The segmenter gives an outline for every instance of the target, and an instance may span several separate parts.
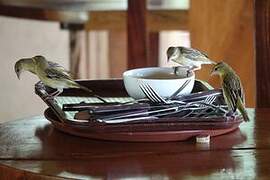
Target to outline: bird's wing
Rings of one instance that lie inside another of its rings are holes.
[[[64,67],[57,63],[56,62],[48,61],[49,67],[51,68],[55,68],[69,75],[71,73],[69,71],[64,68]]]
[[[36,74],[36,72],[34,70],[30,69],[29,70],[30,72],[34,74]]]
[[[224,92],[227,99],[228,106],[234,111],[236,111],[237,107],[237,102],[239,97],[244,103],[244,95],[242,86],[240,80],[238,76],[233,74],[228,74],[230,75],[225,76],[223,82],[223,88],[225,92]]]
[[[187,58],[194,60],[198,60],[199,57],[203,57],[208,58],[208,55],[207,54],[195,49],[191,48],[184,48],[183,46],[182,50],[182,54]]]
[[[68,74],[64,73],[59,70],[55,68],[46,68],[45,71],[47,77],[51,79],[62,80],[60,79],[72,80],[72,79]]]

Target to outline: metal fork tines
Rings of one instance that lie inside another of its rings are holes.
[[[214,103],[217,97],[213,95],[209,95],[211,96],[207,96],[203,101],[199,102],[198,102],[200,107],[204,107],[210,105]]]
[[[181,101],[175,100],[172,101],[168,99],[169,100],[167,100],[159,95],[150,85],[142,81],[139,86],[142,91],[149,100],[154,103],[162,103],[167,104],[176,103],[185,104],[185,103]],[[180,88],[182,88],[181,86]]]
[[[169,97],[169,99],[173,99],[173,98],[177,97],[178,94],[191,82],[190,78],[189,80],[186,80],[182,86],[175,92]]]
[[[168,103],[154,90],[153,89],[151,86],[146,83],[142,82],[139,86],[142,91],[149,100],[154,103],[166,103],[164,104]]]
[[[188,115],[193,114],[196,116],[202,116],[200,115],[207,116],[209,112],[214,112],[216,111],[220,113],[224,113],[227,111],[221,107],[214,105],[214,103],[217,98],[217,97],[221,95],[221,93],[216,93],[208,95],[203,98],[196,98],[191,101],[185,102],[186,101],[176,100],[166,100],[157,93],[151,86],[146,83],[142,81],[140,85],[140,88],[145,95],[151,102],[156,103],[162,103],[166,104],[175,103],[179,103],[186,106],[181,110],[180,108],[177,112],[170,112],[166,114],[169,114],[167,115],[176,113],[187,110],[187,109],[191,109],[190,113]],[[196,109],[190,107],[196,106]]]
[[[205,100],[201,102],[197,102],[199,103],[199,107],[202,108],[200,112],[199,110],[199,114],[198,112],[195,116],[196,117],[203,115],[201,116],[207,116],[208,112],[207,114],[207,111],[210,110],[214,111],[216,109],[211,106],[215,101],[217,97],[213,95],[212,96],[208,96],[204,99]]]
[[[199,106],[200,110],[198,111],[193,112],[193,117],[204,117],[217,116],[221,116],[227,113],[226,107],[222,106],[219,106],[215,105],[215,102],[218,96],[216,95],[212,95],[205,98],[204,101],[196,102]]]
[[[213,104],[217,97],[215,96],[209,96],[202,101],[203,102],[198,102],[186,103],[186,105],[184,105],[178,106],[178,110],[174,112],[169,112],[162,115],[169,115],[183,113],[181,112],[187,111],[188,113],[182,117],[186,117],[192,114],[198,116],[204,113],[209,110],[215,111],[214,110],[216,109],[212,106],[209,105]]]

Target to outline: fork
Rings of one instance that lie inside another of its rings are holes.
[[[140,112],[134,112],[125,114],[121,113],[115,116],[110,115],[108,116],[104,116],[97,119],[98,122],[111,123],[128,122],[141,120],[152,119],[150,120],[158,119],[158,117],[159,117],[176,114],[182,112],[186,111],[190,111],[192,112],[188,112],[188,114],[183,117],[185,117],[189,115],[194,113],[195,110],[206,109],[206,108],[210,109],[206,105],[209,103],[213,103],[217,97],[213,96],[208,96],[203,102],[200,102],[201,104],[192,103],[188,103],[184,105],[175,105],[166,107],[167,105],[164,107],[160,109],[155,109],[155,108],[151,110]],[[200,115],[199,113],[198,116]]]
[[[178,94],[191,82],[190,78],[189,80],[186,80],[182,86],[175,92],[169,97],[169,99],[173,99],[173,98],[177,97]]]
[[[190,81],[191,80],[187,80],[174,94],[167,99],[166,99],[162,97],[148,84],[142,81],[141,82],[139,86],[141,90],[150,101],[154,103],[159,103],[170,104],[175,103],[186,104],[182,101],[176,100],[170,100],[173,98],[187,86]]]
[[[196,115],[194,116],[197,117],[204,113],[208,110],[211,109],[215,110],[217,108],[213,108],[213,107],[209,105],[212,105],[215,101],[217,97],[212,95],[213,96],[208,96],[201,102],[196,102],[199,103],[199,107],[201,108],[205,108],[205,109],[201,111]],[[205,116],[205,115],[206,114],[202,115]]]
[[[202,100],[190,102],[188,103],[183,101],[177,100],[170,100],[170,98],[167,100],[162,97],[148,84],[144,82],[143,81],[140,85],[140,89],[142,90],[145,95],[151,102],[156,103],[173,104],[171,103],[185,104],[187,107],[191,105],[194,105],[201,108],[205,108],[207,106],[208,108],[217,109],[218,109],[225,113],[226,112],[227,112],[226,110],[219,106],[214,105],[213,103],[216,99],[219,94],[220,96],[220,93],[216,93],[211,95],[206,96],[206,98]],[[178,89],[183,89],[187,84],[188,83],[184,83],[184,85]]]
[[[179,110],[175,112],[168,113],[165,115],[169,115],[182,112],[185,111],[189,110],[191,111],[182,117],[186,117],[192,114],[194,114],[194,111],[198,110],[202,110],[202,112],[198,113],[198,116],[206,111],[210,108],[215,109],[214,108],[210,106],[210,107],[208,105],[213,103],[216,99],[217,97],[213,95],[211,96],[207,96],[207,98],[206,98],[201,102],[190,102],[185,104],[187,105],[183,106],[179,106]]]

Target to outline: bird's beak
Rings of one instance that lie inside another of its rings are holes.
[[[167,57],[167,62],[169,62],[170,61],[170,57]]]
[[[213,75],[217,75],[219,73],[216,71],[212,70],[210,75],[213,76]]]
[[[20,72],[16,72],[17,77],[20,81],[20,75],[21,73]]]

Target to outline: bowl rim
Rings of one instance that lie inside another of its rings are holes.
[[[147,69],[171,69],[174,67],[144,67],[142,68],[137,68],[126,70],[122,75],[123,79],[125,78],[123,77],[128,77],[136,79],[148,80],[153,81],[177,81],[182,80],[195,79],[195,74],[193,71],[192,74],[190,76],[186,77],[180,77],[179,75],[179,78],[167,79],[162,79],[154,78],[156,79],[146,78],[140,77],[131,75],[130,72],[133,71],[137,71]]]

